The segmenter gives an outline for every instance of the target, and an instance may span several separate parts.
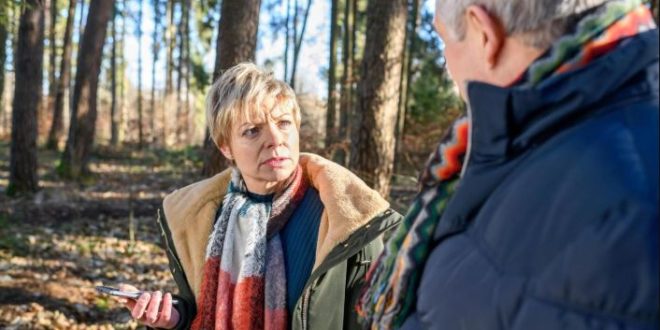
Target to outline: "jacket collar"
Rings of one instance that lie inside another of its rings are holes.
[[[654,29],[623,41],[625,44],[597,59],[581,69],[552,77],[534,87],[515,86],[507,88],[499,87],[479,82],[470,82],[467,87],[471,121],[471,135],[468,162],[481,162],[496,161],[526,149],[544,138],[561,126],[598,108],[594,106],[617,96],[612,92],[619,91],[630,80],[658,60],[658,30]]]
[[[354,174],[341,166],[316,155],[302,153],[300,159],[300,164],[312,187],[319,191],[319,195],[324,207],[319,229],[314,270],[318,267],[333,249],[358,230],[389,209],[389,203]],[[225,195],[231,178],[231,168],[213,177],[180,189],[167,196],[162,204],[167,224],[171,231],[175,249],[193,292],[197,296],[200,287],[207,240],[218,210]]]

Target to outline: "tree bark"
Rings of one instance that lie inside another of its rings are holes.
[[[295,40],[294,49],[294,56],[292,65],[291,86],[295,91],[296,78],[298,63],[299,55],[301,50],[303,38],[305,33],[306,28],[310,10],[312,4],[312,0],[308,0],[307,7],[304,14],[302,28],[301,26],[301,31],[299,36],[294,36],[294,42]]]
[[[88,173],[88,163],[95,135],[95,126],[97,114],[97,89],[103,49],[108,22],[110,18],[114,4],[114,0],[91,0],[87,21],[82,41],[79,49],[75,82],[71,112],[71,120],[68,139],[61,161],[59,170],[63,176],[74,179],[79,178],[84,174]]]
[[[61,138],[63,126],[63,110],[64,106],[65,92],[70,83],[70,75],[72,44],[71,40],[77,0],[70,0],[69,5],[65,30],[64,35],[62,55],[60,62],[59,78],[56,84],[56,91],[52,122],[49,132],[46,147],[51,150],[57,150]]]
[[[258,29],[259,16],[261,0],[222,0],[221,17],[218,30],[217,50],[217,54],[213,76],[214,81],[220,76],[223,71],[242,62],[249,61],[254,61],[256,49]],[[203,171],[203,175],[210,176],[220,172],[224,167],[223,165],[224,161],[217,147],[210,138],[208,128],[205,140],[205,158]]]
[[[337,100],[336,81],[337,48],[338,11],[338,0],[332,0],[331,7],[330,35],[328,81],[327,107],[326,120],[326,136],[325,141],[326,149],[330,148],[336,142],[337,128],[336,122],[337,116],[337,109],[336,104]]]
[[[57,90],[56,71],[57,48],[56,37],[56,28],[58,13],[57,0],[50,0],[50,5],[49,12],[50,10],[49,31],[49,43],[50,45],[49,62],[48,78],[49,84],[49,91],[47,109],[52,109],[54,104]]]
[[[367,29],[365,51],[361,67],[361,80],[358,86],[358,101],[356,105],[356,126],[352,133],[352,143],[350,167],[385,198],[389,195],[390,183],[393,168],[394,148],[394,132],[400,93],[401,66],[408,9],[406,0],[371,0],[368,5]]]
[[[113,12],[111,24],[112,47],[111,52],[111,92],[110,125],[111,137],[110,142],[112,146],[117,146],[119,142],[119,125],[118,121],[117,78],[117,24],[116,20],[118,11],[116,5],[113,7]]]
[[[347,149],[346,142],[348,138],[351,113],[353,106],[353,67],[355,35],[355,4],[356,0],[346,0],[344,11],[344,33],[342,57],[343,65],[343,71],[341,87],[340,108],[340,120],[338,136],[338,140],[342,143],[342,147],[338,149],[335,155],[334,160],[340,164],[345,165],[347,161]]]
[[[160,0],[153,0],[154,16],[154,29],[152,35],[153,44],[152,49],[152,72],[150,108],[150,120],[151,142],[155,143],[157,139],[156,130],[156,90],[155,86],[156,82],[156,68],[159,57],[160,45],[158,32],[160,28]]]
[[[4,69],[6,61],[6,47],[8,35],[9,16],[9,7],[10,5],[6,2],[2,2],[0,5],[0,132],[3,132],[3,118],[5,117],[4,100],[4,86],[5,71]]]
[[[138,145],[141,150],[144,144],[143,117],[143,109],[142,104],[143,100],[142,91],[142,71],[143,67],[142,62],[142,30],[143,4],[144,0],[139,0],[139,7],[137,27],[138,41],[138,81],[137,94],[138,92],[137,101],[138,125]]]
[[[42,69],[44,46],[44,5],[43,0],[28,0],[20,18],[17,49],[15,61],[15,89],[13,103],[12,130],[11,137],[10,177],[7,195],[14,195],[24,193],[35,192],[38,188],[37,161],[37,112],[41,101]]]

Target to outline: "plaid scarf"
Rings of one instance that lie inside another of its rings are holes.
[[[301,201],[308,186],[299,165],[293,174],[287,187],[283,192],[272,199],[268,196],[256,196],[248,192],[239,171],[234,169],[231,182],[219,216],[209,237],[198,304],[198,312],[191,329],[287,329],[286,288],[286,274],[282,244],[278,233]]]
[[[421,189],[400,226],[387,243],[382,254],[367,274],[367,286],[358,303],[357,310],[362,322],[371,329],[385,329],[400,328],[414,307],[418,282],[423,268],[430,251],[434,232],[449,201],[459,183],[464,160],[468,150],[470,121],[464,117],[456,121],[449,135],[444,138],[431,156],[420,177]],[[531,88],[551,77],[581,68],[594,59],[612,50],[624,39],[656,27],[651,12],[638,0],[615,0],[598,7],[582,18],[573,32],[564,36],[543,56],[534,62],[515,85]]]

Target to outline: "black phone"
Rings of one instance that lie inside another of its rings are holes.
[[[135,300],[139,298],[144,291],[121,291],[117,288],[106,286],[96,286],[95,289],[100,293],[119,297],[132,299]],[[172,304],[176,305],[180,302],[176,299],[172,299]]]

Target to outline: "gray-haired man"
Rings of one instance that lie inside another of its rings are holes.
[[[658,32],[649,10],[638,0],[437,0],[435,27],[444,41],[448,68],[469,106],[469,115],[456,123],[451,136],[440,144],[421,176],[422,188],[406,218],[367,277],[370,285],[357,308],[369,328],[442,329],[657,329],[659,325],[658,190],[659,173],[658,66]]]

